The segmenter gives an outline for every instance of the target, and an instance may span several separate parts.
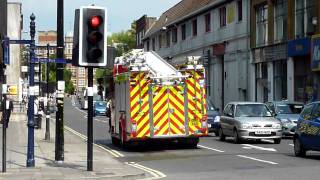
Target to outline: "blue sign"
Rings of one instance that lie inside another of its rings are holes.
[[[65,64],[67,63],[66,59],[59,59],[61,58],[55,59],[40,58],[33,58],[32,61],[34,63],[39,63],[37,62],[44,63],[58,63]]]
[[[289,41],[288,42],[288,57],[300,56],[307,55],[310,53],[310,49],[311,45],[310,40],[309,38],[303,38],[301,39],[297,39]]]
[[[10,40],[10,44],[31,44],[33,41],[34,40]]]
[[[312,39],[312,48],[311,65],[311,69],[314,71],[320,71],[320,36],[314,36]]]
[[[4,64],[9,65],[10,63],[10,53],[9,38],[7,37],[5,37],[3,42],[4,46]]]

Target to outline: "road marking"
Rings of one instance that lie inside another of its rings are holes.
[[[81,112],[87,114],[87,112],[83,110],[78,107],[76,107],[74,108]]]
[[[289,146],[294,146],[294,144],[289,144]]]
[[[125,162],[125,164],[126,164],[139,169],[145,171],[149,173],[154,177],[150,178],[146,178],[142,180],[148,180],[158,179],[165,178],[166,176],[165,174],[159,171],[149,168],[134,162]],[[141,180],[143,179],[139,179]]]
[[[112,155],[117,158],[122,157],[124,157],[124,155],[119,152],[108,147],[105,147],[95,143],[92,144],[108,152]],[[87,136],[84,135],[74,130],[69,127],[65,126],[65,129],[78,136],[86,141],[87,141]]]
[[[245,149],[254,149],[266,151],[276,152],[277,150],[273,148],[263,148],[265,147],[256,146],[248,144],[241,144],[246,147],[242,147]]]
[[[278,163],[270,161],[260,159],[247,156],[241,155],[237,155],[237,156],[242,158],[254,160],[260,162],[266,163],[270,164],[277,165]]]
[[[206,149],[218,152],[222,153],[226,151],[224,151],[220,150],[208,147],[201,145],[197,145],[197,147]]]

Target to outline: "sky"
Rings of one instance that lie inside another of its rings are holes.
[[[64,0],[64,33],[67,34],[73,31],[74,11],[81,6],[87,6],[93,4],[97,6],[102,6],[108,8],[108,34],[121,31],[130,29],[131,23],[141,17],[145,14],[151,17],[158,17],[164,12],[168,9],[173,6],[181,0]],[[36,17],[36,31],[43,30],[43,31],[50,30],[56,30],[56,18],[57,0],[8,0],[8,2],[22,2],[22,9],[24,25],[23,32],[29,32],[30,14],[34,13]]]

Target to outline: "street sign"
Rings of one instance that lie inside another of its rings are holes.
[[[57,63],[66,64],[67,62],[67,60],[65,59],[58,59],[60,58],[56,59],[41,58],[33,58],[32,61],[34,63],[39,63],[37,62],[44,63]]]
[[[34,41],[30,40],[10,40],[10,42],[9,40],[10,44],[30,44]]]

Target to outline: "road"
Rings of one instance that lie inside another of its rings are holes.
[[[298,179],[311,180],[319,179],[320,165],[320,153],[316,152],[310,152],[306,158],[298,158],[293,155],[293,148],[292,139],[283,139],[281,144],[274,144],[268,141],[257,142],[249,141],[242,144],[235,144],[230,140],[223,142],[219,141],[217,137],[213,136],[201,138],[200,142],[197,149],[185,149],[172,144],[149,144],[142,149],[136,150],[125,150],[113,145],[107,132],[108,126],[106,117],[94,117],[94,142],[108,149],[116,159],[125,163],[135,162],[156,172],[160,172],[166,176],[164,179],[227,179],[254,180],[289,179],[293,180]],[[85,111],[79,109],[76,105],[72,105],[70,99],[66,98],[65,103],[65,125],[82,135],[86,135],[87,120]]]

